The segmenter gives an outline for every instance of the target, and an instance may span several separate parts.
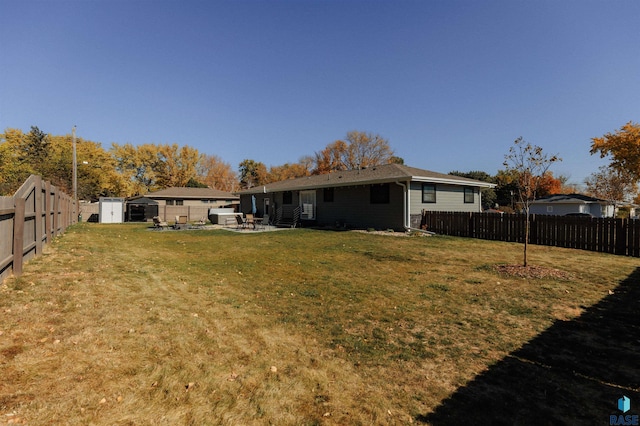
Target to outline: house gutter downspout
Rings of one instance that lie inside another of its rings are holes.
[[[437,235],[433,232],[421,229],[415,228],[411,228],[410,215],[410,191],[409,184],[404,183],[399,181],[395,181],[395,183],[403,188],[403,215],[404,217],[403,222],[403,226],[406,232],[410,232],[414,231],[421,232],[428,235]]]
[[[410,227],[410,219],[409,215],[410,211],[409,207],[410,203],[410,195],[407,184],[399,181],[394,182],[403,188],[403,226],[405,231],[409,232],[411,228]]]

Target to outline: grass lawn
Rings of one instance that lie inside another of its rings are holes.
[[[499,424],[607,424],[621,394],[640,404],[640,362],[635,362],[640,345],[638,314],[638,259],[530,245],[530,264],[569,273],[570,278],[527,279],[498,274],[493,266],[521,262],[522,245],[447,237],[395,237],[363,233],[302,230],[248,234],[223,231],[150,232],[145,225],[105,225],[80,223],[50,245],[44,255],[28,262],[21,278],[8,278],[0,288],[0,423],[93,425],[220,424],[256,425],[373,424],[449,424],[493,422]]]

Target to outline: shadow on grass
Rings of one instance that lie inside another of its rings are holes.
[[[611,415],[623,414],[617,408],[617,400],[625,395],[631,399],[631,410],[624,414],[640,414],[640,267],[617,286],[613,293],[589,308],[579,317],[571,321],[558,321],[542,333],[500,361],[459,389],[430,414],[417,416],[416,420],[434,425],[482,424],[487,425],[570,425],[609,424]]]

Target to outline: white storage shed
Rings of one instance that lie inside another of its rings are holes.
[[[122,223],[124,220],[125,202],[125,198],[113,198],[101,197],[99,200],[99,223]]]

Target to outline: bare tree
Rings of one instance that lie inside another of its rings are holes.
[[[338,140],[328,145],[321,151],[315,153],[315,167],[312,174],[323,174],[338,170],[351,170],[385,164],[393,162],[402,164],[403,160],[398,157],[394,157],[394,152],[391,148],[388,141],[377,134],[368,133],[356,131],[349,131],[345,140]]]
[[[611,165],[599,167],[598,172],[592,174],[584,180],[589,194],[596,197],[607,200],[614,205],[614,211],[618,202],[631,199],[637,191],[637,181],[633,174],[625,169],[615,168]]]
[[[539,190],[544,183],[544,180],[551,165],[556,162],[562,160],[556,155],[552,155],[544,154],[541,147],[525,142],[521,136],[514,141],[514,145],[509,149],[509,153],[505,155],[504,165],[508,171],[514,171],[516,176],[518,176],[517,187],[519,202],[525,213],[526,217],[523,260],[523,266],[528,267],[527,253],[530,231],[530,204],[536,197]]]
[[[389,163],[394,153],[390,146],[388,141],[377,134],[367,133],[356,131],[351,131],[347,133],[348,150],[343,156],[343,163],[346,164],[348,169],[356,169]]]

